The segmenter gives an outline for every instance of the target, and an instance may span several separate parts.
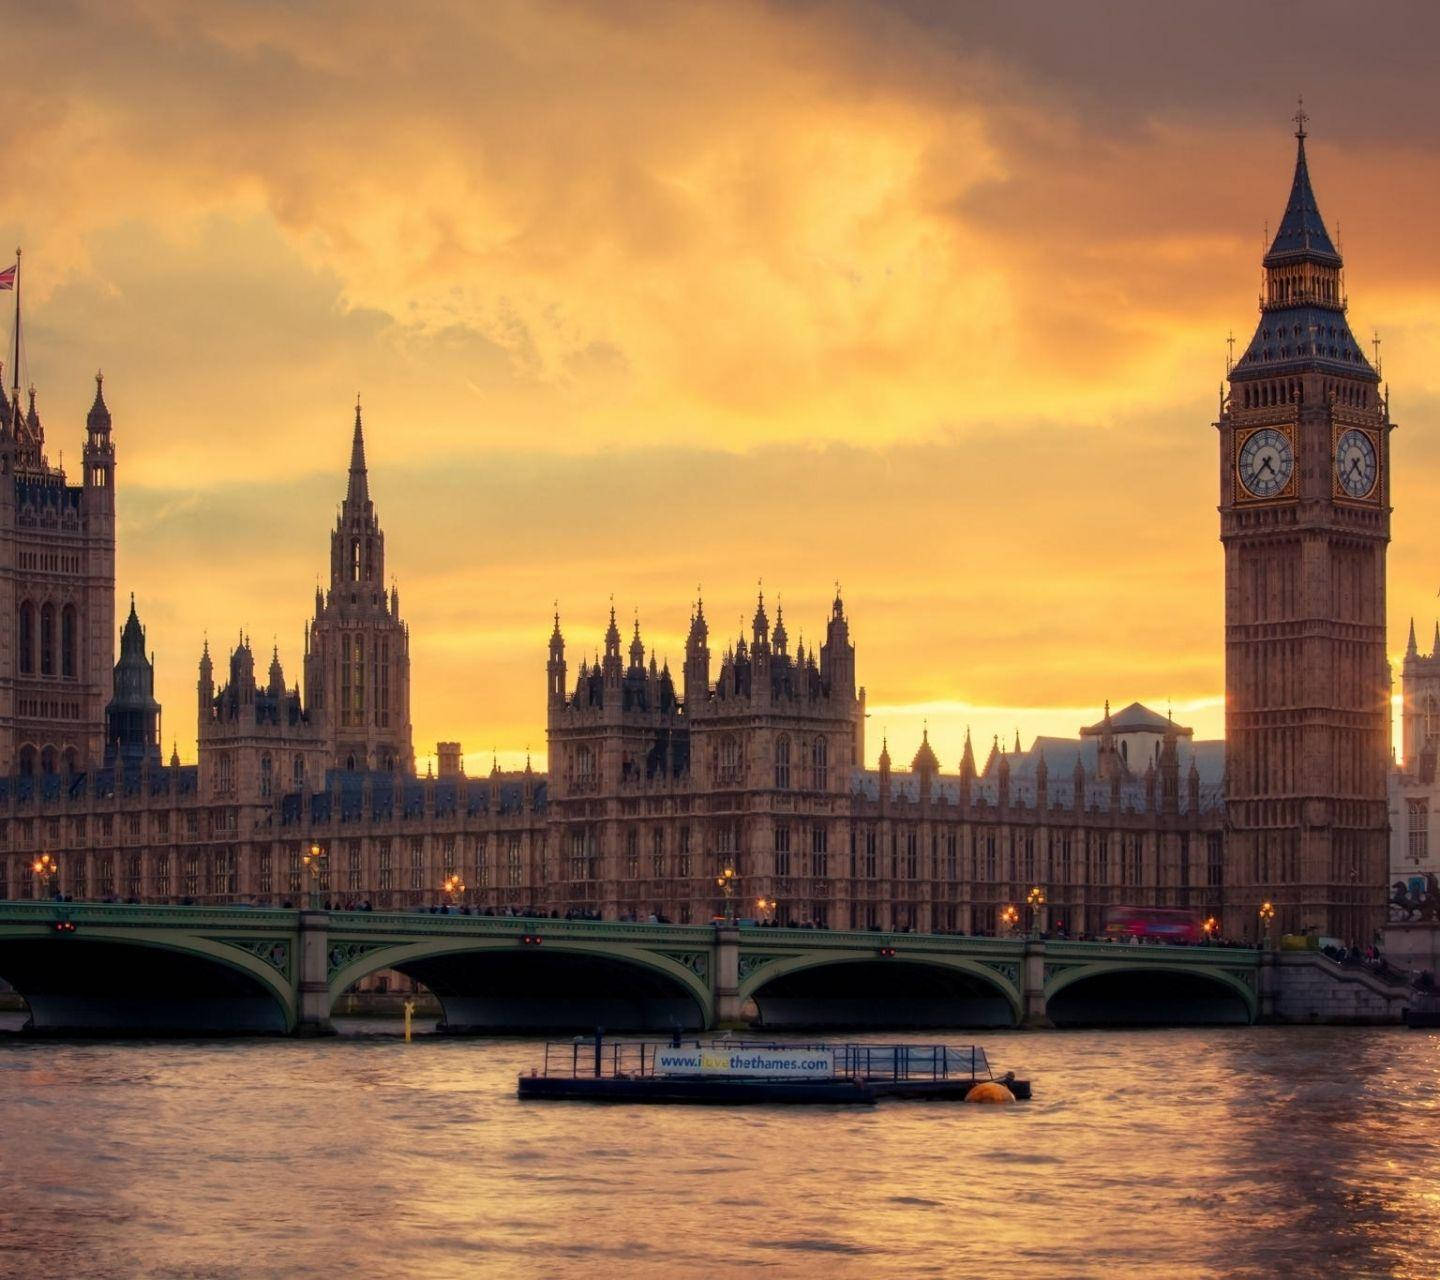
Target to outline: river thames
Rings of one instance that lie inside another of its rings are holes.
[[[1250,1028],[1204,1030],[987,1034],[992,1065],[1033,1078],[1035,1101],[1006,1108],[889,1102],[870,1109],[614,1107],[516,1102],[515,1075],[537,1061],[538,1041],[375,1037],[319,1041],[40,1043],[0,1039],[4,1121],[0,1163],[0,1275],[164,1277],[694,1275],[1082,1277],[1436,1276],[1440,1261],[1440,1034],[1388,1029]]]

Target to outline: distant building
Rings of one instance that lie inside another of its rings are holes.
[[[1384,567],[1389,530],[1388,409],[1346,322],[1340,259],[1321,222],[1308,174],[1302,126],[1289,204],[1267,255],[1260,325],[1232,372],[1218,423],[1221,532],[1225,562],[1227,747],[1134,703],[1065,738],[1046,737],[1007,753],[997,741],[980,769],[968,736],[956,771],[946,773],[924,733],[907,770],[895,769],[886,742],[875,770],[865,768],[865,706],[850,619],[837,587],[818,647],[791,646],[778,603],[773,627],[762,594],[748,631],[712,650],[703,602],[695,601],[680,680],[645,647],[637,616],[626,651],[613,608],[599,653],[572,674],[558,614],[546,653],[549,776],[525,770],[468,779],[459,742],[439,743],[439,777],[416,778],[409,712],[409,644],[369,488],[360,411],[356,409],[346,493],[330,542],[331,573],[307,632],[303,687],[287,686],[277,650],[263,682],[242,632],[218,688],[208,643],[198,667],[198,766],[160,765],[153,677],[134,610],[126,625],[103,762],[104,703],[84,690],[107,650],[113,574],[113,453],[98,388],[82,492],[39,466],[29,417],[7,437],[14,516],[0,511],[0,589],[18,603],[17,660],[0,644],[0,690],[47,698],[0,727],[0,897],[40,892],[29,863],[43,850],[57,856],[62,890],[76,896],[283,903],[315,889],[334,899],[396,909],[435,903],[452,875],[469,906],[705,921],[721,913],[835,927],[999,932],[1033,895],[1044,899],[1036,925],[1095,934],[1114,905],[1183,908],[1214,917],[1226,935],[1255,938],[1261,902],[1274,902],[1277,927],[1368,941],[1384,915],[1388,677],[1384,638]],[[1419,659],[1412,639],[1406,666],[1407,775],[1393,784],[1407,811],[1407,840],[1426,839],[1440,706],[1440,658]],[[82,555],[73,580],[50,565],[57,548]],[[53,711],[68,679],[76,686],[75,715]],[[317,881],[306,881],[305,854],[323,852]],[[77,636],[72,670],[62,636]]]
[[[1440,919],[1440,831],[1432,835],[1432,815],[1440,811],[1440,772],[1436,772],[1440,749],[1440,622],[1436,626],[1431,653],[1420,653],[1412,619],[1402,669],[1402,760],[1390,774],[1389,807],[1390,831],[1389,868],[1391,920]]]
[[[17,379],[9,397],[0,389],[0,611],[8,632],[0,642],[0,776],[74,773],[100,766],[104,756],[105,713],[114,665],[115,519],[115,453],[111,438],[111,419],[97,374],[95,399],[87,417],[79,484],[71,484],[63,468],[50,462],[33,386],[24,407]]]

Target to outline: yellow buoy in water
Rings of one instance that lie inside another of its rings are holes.
[[[968,1103],[985,1103],[996,1104],[1013,1103],[1015,1098],[1011,1091],[1003,1084],[997,1081],[983,1081],[974,1086],[966,1095],[964,1100]]]

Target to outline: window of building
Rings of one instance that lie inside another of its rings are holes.
[[[811,864],[810,873],[813,879],[822,879],[828,877],[828,831],[825,825],[817,823],[811,827]]]
[[[828,741],[823,737],[816,737],[812,743],[811,756],[812,789],[819,791],[828,790]]]
[[[1207,885],[1213,888],[1222,886],[1224,881],[1223,870],[1224,862],[1223,835],[1219,832],[1207,833]]]
[[[781,735],[776,741],[775,770],[775,787],[780,790],[786,790],[790,789],[791,745],[789,735]]]
[[[662,879],[665,873],[664,860],[664,833],[662,828],[657,827],[652,830],[651,844],[652,874],[655,879]]]
[[[55,610],[52,604],[46,603],[40,611],[39,665],[41,675],[55,675]]]
[[[155,889],[157,896],[164,898],[169,896],[171,891],[170,880],[170,858],[168,853],[161,852],[156,855],[154,863],[154,871]]]
[[[31,601],[23,601],[18,612],[18,641],[19,669],[22,674],[33,674],[35,667],[34,655],[35,645],[35,608]]]
[[[680,828],[678,834],[677,865],[677,873],[680,878],[687,879],[692,876],[691,828],[687,825]]]
[[[780,824],[775,827],[774,836],[775,876],[785,879],[791,875],[790,844],[790,829],[788,825]]]
[[[75,679],[77,674],[76,633],[76,611],[74,605],[66,605],[61,612],[61,674],[64,679]]]
[[[738,782],[740,774],[740,753],[739,742],[735,736],[727,734],[720,740],[719,751],[718,781],[722,784],[731,784]]]
[[[291,894],[298,894],[302,887],[302,852],[300,846],[292,846],[289,852],[287,874],[287,891]]]
[[[632,827],[625,833],[625,877],[632,883],[639,878],[639,846],[638,831]]]
[[[261,895],[267,896],[273,893],[273,856],[270,846],[264,846],[259,851],[257,863],[257,892]]]
[[[1419,864],[1424,862],[1428,855],[1428,802],[1426,798],[1409,798],[1407,802],[1407,848],[1409,859],[1414,863]]]
[[[382,840],[377,851],[377,868],[378,888],[382,890],[392,890],[394,886],[394,840]]]
[[[303,789],[305,774],[303,755],[296,753],[293,759],[292,766],[292,777],[293,785],[298,789]]]
[[[422,890],[426,888],[424,851],[424,843],[423,838],[413,838],[410,843],[410,889],[415,890]]]
[[[260,766],[260,796],[267,797],[272,795],[273,775],[273,762],[269,752],[261,755]]]
[[[577,784],[582,787],[588,787],[594,784],[595,772],[594,752],[589,746],[583,744],[576,748],[575,761],[575,774]]]
[[[953,883],[959,880],[958,854],[958,836],[956,830],[952,829],[946,832],[945,841],[945,857],[946,879]]]
[[[904,843],[904,873],[906,878],[913,881],[919,878],[918,847],[918,841],[917,832],[912,826],[905,830]]]
[[[506,855],[507,873],[507,882],[510,887],[519,887],[523,882],[523,866],[521,842],[521,837],[519,833],[511,833],[508,838]],[[589,878],[594,878],[594,871],[591,867]],[[591,851],[593,862],[593,841]]]
[[[875,827],[866,827],[864,834],[863,874],[866,879],[873,880],[877,878],[878,872],[877,845],[877,833]]]
[[[359,892],[362,887],[362,847],[360,839],[351,839],[346,842],[347,846],[346,850],[347,864],[346,870],[347,878],[347,890],[351,892]]]

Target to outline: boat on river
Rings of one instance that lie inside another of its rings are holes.
[[[979,1085],[1003,1086],[1016,1101],[1031,1098],[1030,1081],[1010,1074],[995,1076],[980,1046],[840,1043],[779,1043],[718,1038],[706,1041],[609,1039],[599,1036],[545,1044],[543,1064],[518,1078],[519,1099],[643,1103],[754,1104],[873,1104],[882,1099],[964,1101]]]

